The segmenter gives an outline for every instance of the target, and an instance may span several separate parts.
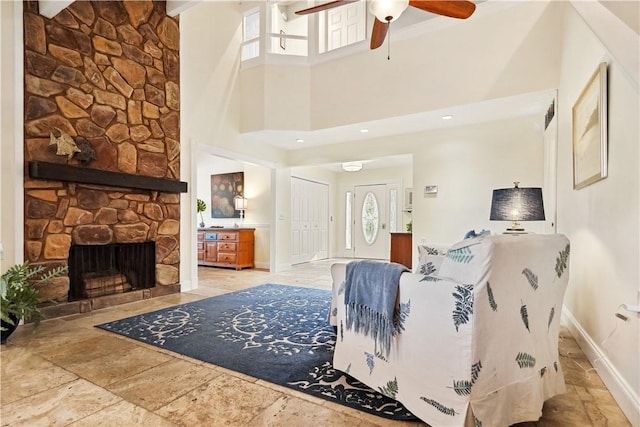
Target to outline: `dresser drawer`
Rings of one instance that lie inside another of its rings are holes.
[[[218,240],[221,241],[228,240],[233,241],[237,240],[237,233],[235,232],[219,232],[218,235]]]
[[[218,242],[218,251],[221,252],[231,252],[235,253],[237,248],[237,243],[233,242],[223,242],[225,243],[220,242],[219,244]]]
[[[236,254],[234,253],[220,253],[219,251],[218,256],[218,262],[222,262],[235,263],[236,259]]]

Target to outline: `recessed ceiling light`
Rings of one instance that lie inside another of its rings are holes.
[[[367,133],[370,131],[367,129],[360,129],[360,132],[363,133]]]
[[[451,115],[443,115],[442,118],[444,120],[449,120],[453,118],[453,116]]]
[[[300,143],[302,143],[306,140],[299,138],[295,140],[297,141],[295,142]]]

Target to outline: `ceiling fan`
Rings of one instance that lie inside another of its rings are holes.
[[[375,16],[371,39],[370,48],[375,49],[382,45],[386,37],[389,27],[390,22],[395,21],[409,5],[427,12],[454,18],[465,19],[472,15],[475,10],[475,5],[472,1],[458,0],[369,0],[369,11]],[[358,1],[360,0],[336,0],[294,12],[299,15],[305,15],[337,7]]]

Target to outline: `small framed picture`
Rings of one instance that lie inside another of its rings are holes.
[[[405,188],[404,205],[404,210],[408,210],[406,211],[412,210],[413,198],[413,193],[412,188]]]
[[[580,189],[607,177],[608,173],[607,103],[607,63],[601,63],[590,79],[575,103],[572,112],[573,177],[574,189]]]

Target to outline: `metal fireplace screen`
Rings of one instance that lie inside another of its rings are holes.
[[[145,242],[141,243],[126,243],[103,245],[72,245],[69,254],[69,274],[70,282],[69,301],[79,300],[126,292],[138,289],[151,288],[155,286],[155,242]]]

